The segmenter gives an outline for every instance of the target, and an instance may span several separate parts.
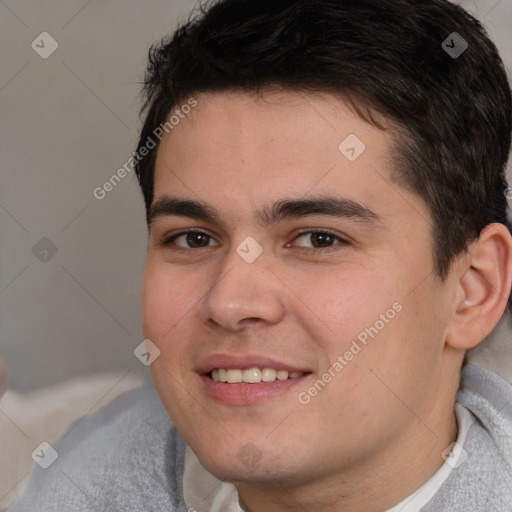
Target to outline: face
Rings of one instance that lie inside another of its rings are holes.
[[[218,477],[245,482],[301,483],[363,464],[401,443],[412,443],[422,419],[428,423],[442,392],[443,338],[449,315],[450,289],[434,277],[430,215],[422,200],[395,184],[390,178],[392,133],[374,128],[355,115],[340,99],[270,91],[259,97],[238,92],[197,95],[197,107],[163,138],[157,156],[151,228],[142,302],[144,333],[161,351],[151,367],[157,389],[169,414],[205,467]]]

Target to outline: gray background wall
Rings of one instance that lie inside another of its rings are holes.
[[[153,0],[144,2],[135,0],[49,0],[42,2],[23,0],[5,0],[0,3],[0,31],[3,41],[0,51],[1,138],[2,142],[0,188],[0,349],[9,365],[9,387],[27,392],[74,376],[141,366],[133,355],[133,349],[142,339],[139,309],[139,299],[146,244],[143,203],[132,173],[100,201],[92,194],[131,157],[137,137],[140,82],[144,73],[148,45],[173,30],[178,20],[185,20],[194,0]],[[508,68],[512,70],[512,0],[472,0],[462,3],[483,21],[500,48]],[[48,36],[37,37],[47,31],[58,43],[58,49],[45,60],[30,46],[34,40],[40,54],[52,49]]]

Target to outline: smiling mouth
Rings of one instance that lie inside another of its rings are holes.
[[[289,372],[285,370],[279,370],[272,368],[259,368],[253,367],[246,369],[236,369],[216,368],[206,375],[216,382],[231,384],[238,384],[242,383],[247,384],[255,384],[263,382],[273,382],[277,380],[282,381],[290,379],[295,379],[307,374],[304,372]]]

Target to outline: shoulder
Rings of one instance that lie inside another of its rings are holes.
[[[509,403],[512,398],[512,384],[488,369],[478,366],[468,364],[463,367],[461,377],[461,381],[458,400],[460,402],[472,411],[477,417],[481,417],[490,426],[493,420],[504,421],[512,420],[512,404]],[[510,424],[507,427],[512,428]]]
[[[163,510],[178,511],[182,505],[181,475],[183,471],[183,458],[185,443],[162,405],[154,386],[146,386],[124,394],[97,412],[76,421],[53,447],[59,456],[46,470],[35,465],[24,494],[8,511],[17,512],[38,510],[42,512],[58,510],[75,511],[120,510]]]
[[[451,510],[455,512],[470,510],[491,510],[497,512],[512,512],[512,385],[494,373],[482,367],[467,365],[463,368],[461,383],[457,401],[472,413],[475,419],[468,433],[460,466],[453,469],[450,476],[433,499],[423,511]]]

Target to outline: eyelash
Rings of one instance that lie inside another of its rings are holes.
[[[338,243],[328,247],[312,248],[301,247],[299,246],[303,253],[310,254],[329,253],[340,249],[345,246],[349,245],[348,241],[335,234],[328,230],[322,229],[310,229],[299,232],[294,238],[293,241],[294,241],[304,235],[309,234],[323,234],[328,235],[338,241]],[[197,234],[204,235],[212,239],[214,237],[203,231],[191,229],[179,232],[168,237],[163,240],[162,245],[165,247],[169,247],[178,237],[189,234]],[[182,251],[200,251],[204,249],[208,249],[210,246],[195,248],[185,248],[179,247],[173,250]]]

